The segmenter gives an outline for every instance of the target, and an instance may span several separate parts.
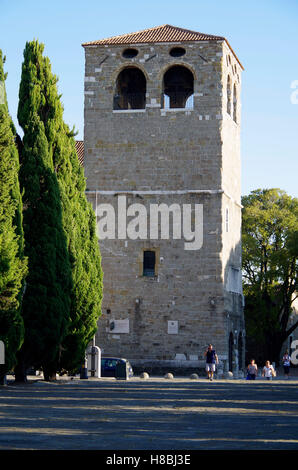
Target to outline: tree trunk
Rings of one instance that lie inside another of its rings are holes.
[[[0,374],[0,386],[2,386],[7,385],[6,378],[6,374]]]
[[[27,378],[26,369],[27,369],[23,361],[20,360],[14,370],[15,374],[15,382],[26,383],[27,383]]]
[[[281,350],[286,337],[285,335],[279,332],[278,332],[267,336],[266,353],[267,356],[265,360],[269,360],[271,362],[275,362],[276,366],[279,366]]]
[[[0,365],[0,386],[2,385],[6,385],[6,376],[5,365]]]
[[[54,370],[50,367],[44,366],[43,368],[44,380],[47,381],[55,381],[56,379],[56,370]]]

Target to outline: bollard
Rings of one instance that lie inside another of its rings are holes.
[[[101,350],[99,347],[95,346],[89,346],[86,351],[87,361],[86,366],[88,370],[89,376],[99,378],[101,377]]]
[[[5,369],[1,367],[3,365],[4,367],[5,363],[5,345],[3,341],[1,339],[0,344],[0,366],[0,385],[7,385],[7,378],[5,373],[4,375],[1,371]]]

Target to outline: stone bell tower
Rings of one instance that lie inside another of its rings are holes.
[[[241,273],[240,130],[240,95],[242,66],[227,40],[223,37],[199,33],[168,25],[164,25],[138,32],[85,43],[85,109],[84,162],[88,196],[95,209],[101,238],[100,245],[104,275],[104,295],[96,342],[102,349],[102,354],[127,357],[136,369],[189,368],[203,366],[203,353],[208,343],[213,344],[220,358],[220,370],[236,372],[244,366],[245,335]]]

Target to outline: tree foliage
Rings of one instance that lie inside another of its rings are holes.
[[[18,120],[24,132],[21,154],[21,162],[20,181],[24,194],[23,198],[24,206],[24,230],[26,246],[26,252],[29,262],[29,272],[26,289],[23,300],[23,315],[25,326],[25,340],[19,355],[19,361],[16,378],[21,380],[29,366],[42,367],[47,375],[51,375],[64,338],[66,334],[70,304],[71,278],[71,272],[67,249],[65,236],[62,225],[62,213],[59,188],[46,135],[45,127],[39,116],[40,107],[44,100],[43,88],[46,84],[47,67],[42,60],[42,54],[37,42],[26,44],[19,97]]]
[[[297,294],[298,272],[298,200],[289,196],[283,191],[279,189],[259,189],[242,198],[243,210],[243,226],[242,233],[244,294],[246,299],[245,315],[248,340],[251,344],[253,349],[257,344],[261,345],[263,353],[269,360],[273,360],[278,363],[281,348],[283,343],[286,339],[298,325],[297,323],[289,328],[288,323],[292,308],[292,304]]]
[[[59,223],[61,223],[67,260],[70,266],[71,282],[64,285],[68,290],[70,303],[67,309],[65,334],[60,337],[59,346],[55,351],[55,356],[51,365],[53,372],[62,368],[73,369],[77,367],[83,359],[86,346],[96,332],[98,319],[101,307],[102,289],[102,277],[100,255],[95,228],[95,217],[91,206],[87,201],[85,194],[86,185],[83,170],[79,164],[75,148],[74,132],[70,130],[63,119],[63,108],[57,87],[57,77],[52,74],[49,58],[43,56],[44,46],[35,41],[26,44],[19,97],[18,119],[24,130],[24,163],[29,161],[33,150],[32,145],[27,153],[25,139],[27,126],[32,126],[32,122],[37,122],[43,135],[44,145],[43,153],[48,161],[45,169],[50,170],[55,181],[60,208]],[[41,245],[39,249],[45,250]]]
[[[0,383],[3,378],[4,374],[16,364],[16,353],[21,346],[24,336],[24,327],[21,312],[21,299],[27,268],[27,261],[24,255],[24,246],[22,224],[22,203],[18,178],[19,166],[19,158],[15,142],[14,127],[9,114],[4,84],[6,76],[3,69],[2,51],[0,49],[0,82],[1,86],[0,107],[0,339],[5,343],[5,366],[0,367]]]

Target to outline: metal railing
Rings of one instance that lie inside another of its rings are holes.
[[[136,93],[127,93],[117,94],[114,96],[113,107],[114,110],[138,109],[145,109],[146,103],[146,96],[145,92],[138,92]]]
[[[172,108],[179,109],[193,109],[194,103],[194,98],[193,94],[188,97],[186,96],[185,92],[174,92],[169,96],[165,94],[162,95],[162,108],[165,109],[174,109]]]

